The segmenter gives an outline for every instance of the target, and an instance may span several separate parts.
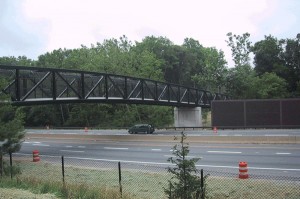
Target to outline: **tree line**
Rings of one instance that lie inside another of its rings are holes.
[[[294,38],[286,39],[279,39],[270,35],[252,45],[250,41],[250,34],[236,35],[228,32],[227,44],[231,48],[234,65],[229,66],[224,56],[224,52],[213,47],[205,47],[198,41],[192,38],[185,38],[182,45],[177,45],[167,38],[150,36],[146,37],[140,42],[132,42],[125,36],[105,40],[101,43],[99,42],[88,47],[83,45],[79,48],[73,49],[57,49],[38,56],[37,60],[31,60],[25,56],[13,57],[0,57],[0,64],[46,67],[68,69],[74,69],[123,75],[145,78],[189,86],[227,94],[234,99],[259,99],[300,97],[300,35]],[[24,113],[25,126],[43,126],[48,124],[52,126],[91,126],[103,128],[108,127],[127,127],[136,123],[151,123],[157,126],[167,126],[173,124],[173,111],[172,107],[120,104],[65,104],[61,105],[30,106],[18,108]],[[250,62],[253,54],[253,63]]]

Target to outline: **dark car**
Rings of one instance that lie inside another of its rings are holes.
[[[133,134],[143,132],[148,134],[152,134],[155,130],[153,125],[149,124],[137,124],[129,128],[128,132],[131,134]]]

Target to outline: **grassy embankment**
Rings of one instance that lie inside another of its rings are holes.
[[[58,164],[42,162],[36,163],[19,161],[19,164],[23,172],[12,180],[5,178],[0,181],[0,188],[14,188],[28,190],[33,194],[53,194],[51,195],[43,195],[46,197],[92,199],[100,198],[112,199],[120,198],[118,175],[117,167],[113,168],[97,168],[77,166],[69,166],[65,168],[65,183],[63,187],[62,179],[61,166]],[[217,177],[209,176],[207,180],[207,196],[211,199],[230,199],[241,198],[245,199],[256,198],[272,199],[276,198],[289,199],[300,198],[299,183],[295,182],[278,181],[272,180],[252,179],[242,180],[237,178],[221,177]],[[164,194],[163,187],[166,187],[168,183],[167,180],[171,177],[164,171],[158,172],[144,172],[140,170],[128,169],[122,171],[122,189],[123,193],[122,198],[127,199],[145,198],[158,199],[167,198]],[[149,170],[155,170],[155,167]]]

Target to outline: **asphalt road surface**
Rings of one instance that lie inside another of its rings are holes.
[[[194,129],[185,129],[180,129],[174,130],[168,129],[170,130],[160,129],[156,129],[153,135],[179,135],[182,130],[189,136],[300,136],[300,129],[256,129],[234,130],[223,130],[217,129],[217,133],[212,130],[202,129],[192,130]],[[26,129],[26,132],[30,133],[55,134],[75,134],[98,135],[128,135],[128,129],[114,130],[104,130],[86,129],[88,130],[82,129]]]
[[[205,170],[211,173],[226,173],[234,175],[238,175],[238,163],[245,160],[248,164],[249,174],[253,176],[265,175],[272,177],[285,177],[294,178],[299,181],[300,177],[300,144],[289,144],[285,145],[281,144],[208,144],[192,143],[190,146],[190,152],[188,158],[201,158],[197,163],[197,167]],[[36,149],[40,151],[41,158],[49,156],[59,156],[63,155],[67,158],[72,158],[83,162],[87,161],[108,162],[115,162],[120,161],[124,163],[133,164],[153,165],[160,167],[166,167],[170,165],[167,159],[174,156],[172,152],[173,143],[156,143],[144,141],[142,142],[127,142],[80,140],[73,140],[69,139],[63,140],[38,138],[40,139],[28,139],[24,141],[21,149],[20,154],[32,154],[32,151]],[[55,133],[87,133],[81,130],[60,130],[59,132],[51,130],[42,131],[36,130],[30,130],[33,134],[34,132]],[[119,130],[115,131],[89,131],[88,133],[112,133],[116,134],[121,133],[123,136],[126,132]],[[284,134],[290,133],[293,134],[299,130],[287,130]],[[276,134],[282,134],[282,130],[277,130]],[[269,135],[270,131],[263,131],[265,133]],[[157,134],[161,133],[158,130]]]

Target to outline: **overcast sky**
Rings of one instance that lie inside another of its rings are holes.
[[[176,44],[182,45],[184,38],[188,37],[196,39],[205,47],[215,47],[224,51],[227,60],[231,59],[230,50],[225,41],[228,31],[237,34],[250,33],[252,43],[264,39],[264,35],[273,35],[279,39],[290,38],[295,38],[300,31],[300,0],[182,0],[0,0],[0,56],[19,56],[24,55],[34,60],[40,55],[58,48],[79,48],[82,44],[88,46],[97,42],[102,43],[104,39],[118,38],[125,34],[131,42],[140,41],[147,36],[161,36],[166,37]]]

